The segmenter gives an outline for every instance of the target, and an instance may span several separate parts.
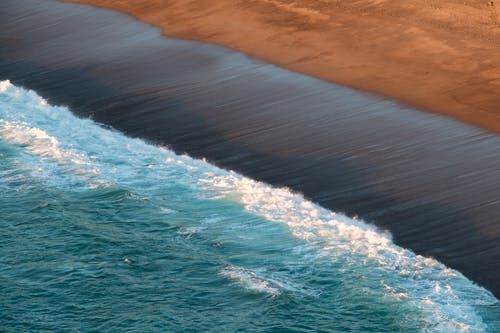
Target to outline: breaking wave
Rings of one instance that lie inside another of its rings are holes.
[[[217,168],[204,161],[177,155],[166,148],[154,146],[74,116],[66,108],[52,106],[33,92],[17,87],[3,80],[0,84],[0,148],[4,149],[3,157],[11,154],[6,165],[29,173],[30,177],[46,185],[66,191],[90,191],[98,201],[103,194],[133,200],[162,217],[174,218],[187,211],[199,217],[187,223],[181,218],[172,223],[176,228],[176,235],[186,242],[210,243],[212,251],[232,251],[216,255],[216,274],[229,286],[235,284],[246,291],[265,295],[274,302],[287,297],[322,299],[321,303],[333,308],[373,302],[395,311],[401,310],[401,321],[410,321],[423,332],[474,332],[493,331],[499,323],[494,314],[499,303],[488,291],[475,285],[462,275],[431,258],[425,258],[394,244],[390,234],[362,221],[329,211],[284,188],[275,188],[235,173]],[[17,184],[14,178],[4,177],[2,185]],[[218,214],[211,203],[228,212]],[[256,255],[250,258],[239,258],[246,252]],[[331,296],[330,289],[341,290],[335,297]],[[125,264],[134,265],[135,260],[126,258]],[[331,287],[317,281],[330,281]],[[276,257],[265,257],[272,250]],[[46,208],[51,203],[44,203],[39,208]],[[13,173],[2,169],[3,175]]]

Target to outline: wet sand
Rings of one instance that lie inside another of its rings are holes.
[[[161,28],[164,34],[175,37],[212,42],[235,49],[287,68],[333,82],[385,95],[429,111],[445,114],[500,133],[500,1],[472,0],[413,0],[409,1],[365,0],[358,1],[326,0],[208,0],[203,2],[188,0],[159,0],[137,1],[109,0],[68,0],[117,9]]]
[[[34,89],[51,103],[68,105],[74,112],[125,132],[200,158],[277,186],[287,186],[327,208],[362,218],[392,232],[396,243],[426,256],[432,256],[500,296],[500,200],[500,137],[496,135],[440,115],[420,112],[402,104],[291,72],[215,45],[165,38],[159,30],[117,12],[46,0],[3,0],[0,15],[0,79],[10,79],[14,84]]]

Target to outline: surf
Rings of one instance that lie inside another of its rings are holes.
[[[15,86],[8,81],[0,81],[0,151],[2,155],[0,189],[5,195],[3,225],[13,228],[19,215],[16,208],[5,208],[16,204],[14,192],[21,192],[25,201],[20,201],[21,210],[29,206],[35,216],[42,218],[52,209],[64,211],[63,206],[80,201],[84,206],[79,208],[90,218],[104,217],[99,224],[86,225],[69,212],[65,228],[79,228],[105,241],[120,244],[113,236],[127,235],[126,229],[118,232],[120,224],[132,222],[142,236],[173,240],[200,253],[200,257],[192,260],[211,263],[213,269],[204,269],[198,279],[220,283],[218,293],[224,290],[238,299],[253,294],[252,305],[297,303],[297,309],[310,309],[312,318],[304,319],[304,325],[314,325],[321,311],[326,311],[338,324],[350,321],[348,313],[355,313],[360,327],[387,328],[387,320],[410,331],[435,332],[492,332],[499,327],[498,300],[488,291],[474,284],[457,271],[451,269],[431,258],[425,258],[394,244],[390,233],[365,222],[325,209],[287,188],[277,188],[212,165],[203,160],[177,154],[167,148],[150,144],[140,139],[127,137],[119,132],[88,119],[80,119],[63,106],[53,106],[35,93]],[[140,265],[144,258],[128,256],[119,260],[125,265]],[[213,292],[207,285],[202,283],[187,287],[201,294]],[[380,317],[362,318],[378,307],[388,312]],[[154,231],[164,226],[166,235]],[[58,194],[41,199],[46,192]],[[318,304],[308,307],[300,302]]]

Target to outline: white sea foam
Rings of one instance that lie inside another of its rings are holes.
[[[27,117],[16,109],[17,104],[21,106],[25,103],[31,106],[30,112],[35,112],[47,107],[46,101],[32,92],[26,91],[11,84],[10,81],[0,81],[0,93],[6,94],[17,103],[8,104],[12,110],[4,110],[5,113],[0,121],[0,139],[13,144],[22,146],[31,154],[56,163],[67,168],[73,175],[84,178],[89,182],[89,186],[94,188],[108,183],[99,178],[99,172],[92,163],[90,158],[83,152],[63,148],[57,138],[51,135],[42,129],[31,125],[27,122],[22,120]],[[9,114],[13,114],[12,119],[9,119]]]
[[[44,114],[35,124],[27,119],[36,115],[24,115],[15,110],[5,111],[0,122],[0,139],[23,147],[31,154],[51,161],[86,178],[91,182],[101,176],[108,181],[118,179],[132,187],[140,185],[150,188],[169,182],[190,187],[192,182],[202,189],[202,195],[214,199],[230,200],[239,203],[249,212],[270,221],[284,224],[293,235],[318,252],[340,265],[339,272],[361,271],[368,275],[374,272],[381,277],[379,288],[390,298],[413,306],[425,315],[426,332],[484,331],[485,326],[472,307],[483,304],[496,304],[496,299],[487,291],[474,285],[459,273],[446,267],[435,260],[419,256],[394,244],[390,234],[364,222],[329,211],[286,189],[279,189],[212,166],[201,160],[194,160],[186,156],[179,156],[163,148],[152,147],[137,139],[130,139],[99,127],[91,122],[78,119],[69,114],[67,109],[53,107],[34,93],[15,87],[8,81],[0,81],[0,93],[29,104],[31,112]],[[263,272],[235,266],[227,266],[220,273],[254,291],[263,292],[277,298],[283,291],[305,291],[303,287],[282,277],[277,278]],[[113,155],[99,158],[112,159],[117,166],[102,170],[93,157],[62,145],[56,137],[66,138],[75,135],[83,136],[88,148],[99,150],[103,144],[117,148]],[[201,231],[201,229],[180,228],[179,233],[189,237]],[[152,170],[148,173],[149,183],[145,183],[144,170]],[[45,127],[50,127],[53,132],[49,132]],[[81,125],[86,128],[77,130]],[[172,213],[169,209],[164,213]]]
[[[10,80],[3,80],[5,81],[0,81],[0,93],[2,93],[6,91],[7,91],[7,90],[11,85]]]
[[[168,214],[172,214],[176,212],[176,211],[170,208],[165,207],[161,207],[160,209],[163,213]]]
[[[280,289],[271,282],[260,276],[255,272],[248,269],[241,267],[233,266],[229,266],[224,269],[220,271],[220,274],[234,280],[236,280],[249,290],[265,293],[270,295],[276,297],[280,295]]]
[[[42,130],[38,128],[31,127],[27,124],[23,122],[11,122],[0,120],[0,138],[9,142],[25,146],[29,152],[45,158],[51,158],[59,162],[71,161],[77,164],[86,164],[78,154],[60,148],[59,141]]]
[[[178,234],[187,237],[185,238],[190,238],[194,235],[197,234],[203,230],[203,228],[202,227],[198,227],[193,226],[189,227],[184,227],[180,228],[177,232]]]
[[[271,273],[266,271],[265,268],[251,269],[239,266],[229,265],[220,271],[220,274],[238,282],[246,288],[246,289],[267,294],[276,297],[280,296],[284,291],[293,293],[296,295],[313,296],[317,296],[321,293],[313,289],[303,285],[297,281],[293,281],[288,277]]]
[[[378,230],[372,225],[327,210],[306,200],[299,194],[294,193],[285,188],[275,188],[231,172],[220,175],[208,174],[200,182],[207,192],[207,196],[218,199],[223,198],[239,202],[250,212],[271,221],[285,224],[294,236],[317,248],[322,253],[338,263],[341,259],[347,273],[351,269],[359,271],[364,269],[368,275],[373,270],[389,279],[381,282],[388,295],[397,300],[404,301],[423,312],[425,317],[426,332],[458,332],[462,331],[479,332],[487,329],[481,318],[474,311],[473,305],[495,304],[496,300],[489,292],[473,284],[459,273],[450,269],[433,259],[416,255],[410,251],[397,246],[393,243],[390,234]]]
[[[99,171],[94,167],[85,154],[61,148],[58,140],[39,128],[30,127],[27,123],[21,122],[9,122],[0,119],[0,139],[13,144],[21,145],[31,154],[40,156],[45,159],[52,160],[61,165],[65,165],[76,176],[83,177],[89,182],[89,186],[94,188],[101,185],[106,185],[106,182],[99,178]]]

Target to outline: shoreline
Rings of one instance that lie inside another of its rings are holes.
[[[469,125],[438,115],[420,112],[398,103],[288,71],[214,45],[164,38],[157,29],[117,12],[81,5],[35,0],[6,0],[0,13],[0,79],[10,79],[14,84],[34,90],[54,105],[65,105],[78,115],[112,127],[125,133],[197,158],[205,158],[213,164],[278,187],[285,186],[328,209],[358,217],[392,233],[395,243],[422,255],[433,257],[490,290],[498,297],[500,293],[500,268],[497,260],[500,255],[498,212],[500,208],[500,137]]]
[[[375,2],[366,0],[347,4],[341,1],[322,1],[300,0],[292,2],[281,0],[234,1],[230,0],[210,1],[202,5],[187,0],[175,1],[151,0],[147,4],[113,0],[63,0],[118,10],[160,28],[166,36],[213,43],[234,49],[294,71],[335,83],[392,98],[424,110],[449,116],[500,134],[500,37],[500,3],[491,6],[488,1],[469,1],[447,0],[434,5],[425,0],[397,3],[382,1]]]

